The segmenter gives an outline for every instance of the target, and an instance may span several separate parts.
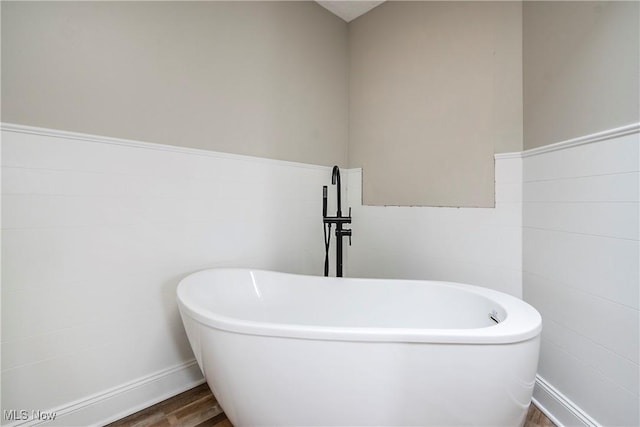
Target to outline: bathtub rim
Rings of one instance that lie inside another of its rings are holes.
[[[348,327],[301,325],[247,320],[218,314],[204,308],[184,297],[189,283],[201,275],[216,271],[260,272],[269,274],[318,278],[322,276],[286,273],[268,270],[245,268],[210,268],[191,273],[180,281],[176,291],[178,305],[181,315],[187,316],[205,326],[224,331],[248,335],[314,340],[369,342],[418,343],[465,344],[510,344],[529,340],[539,336],[542,329],[542,319],[537,310],[523,300],[501,292],[478,286],[446,281],[366,278],[326,278],[329,280],[414,282],[422,282],[451,287],[469,292],[489,299],[505,310],[507,317],[498,324],[475,328],[447,329],[359,327]]]

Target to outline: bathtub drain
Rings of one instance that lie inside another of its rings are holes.
[[[488,315],[490,319],[494,321],[496,324],[499,323],[500,323],[500,319],[498,318],[498,314],[496,310],[492,310]]]

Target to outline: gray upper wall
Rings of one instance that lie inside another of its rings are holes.
[[[326,165],[346,165],[348,106],[348,62],[347,23],[313,2],[10,2],[2,1],[2,121],[7,122],[226,152]]]
[[[638,122],[640,118],[640,18],[639,3],[635,1],[625,2],[614,1],[596,2],[532,2],[526,1],[523,10],[524,130],[524,149],[530,149]]]

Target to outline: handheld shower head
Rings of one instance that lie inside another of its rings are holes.
[[[327,206],[328,192],[328,188],[327,186],[323,186],[323,218],[327,216]]]

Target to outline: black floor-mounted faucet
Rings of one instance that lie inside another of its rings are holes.
[[[328,257],[332,224],[336,224],[336,228],[335,232],[336,238],[336,277],[343,277],[343,245],[342,238],[348,236],[349,238],[349,246],[351,242],[352,229],[343,229],[343,224],[351,224],[351,208],[349,208],[349,216],[342,216],[341,203],[341,184],[340,171],[338,166],[334,166],[332,172],[332,185],[336,185],[337,195],[337,211],[334,217],[327,216],[327,195],[328,191],[327,186],[323,186],[323,223],[325,239],[325,254],[324,275],[328,277],[329,269],[329,261]]]

